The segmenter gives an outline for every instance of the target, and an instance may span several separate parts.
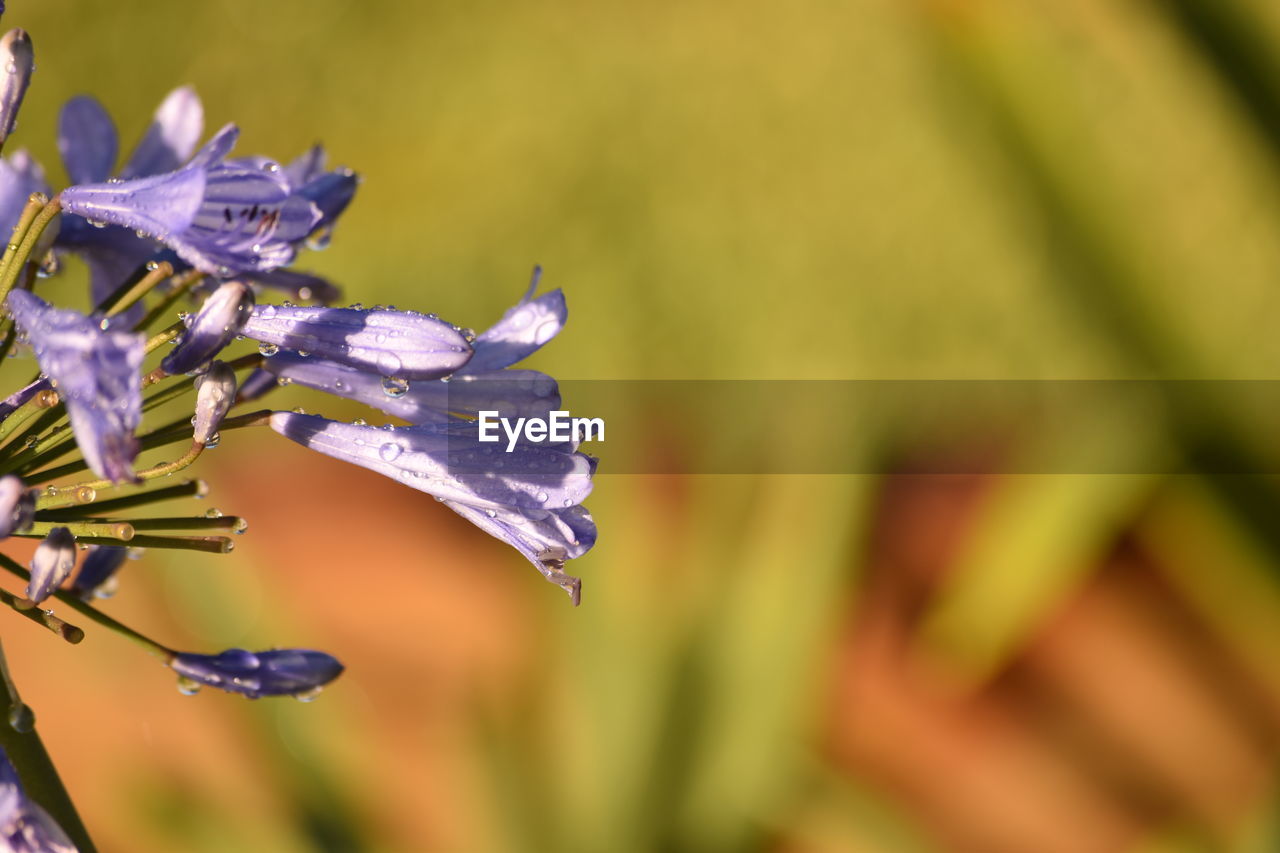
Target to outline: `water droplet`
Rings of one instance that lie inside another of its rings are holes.
[[[145,266],[147,271],[156,271],[159,267],[159,261],[151,260],[147,261]]]
[[[382,380],[382,389],[385,395],[389,397],[396,398],[403,397],[407,392],[409,388],[409,382],[403,378],[387,377]]]
[[[294,694],[293,697],[300,702],[307,703],[313,702],[319,696],[324,688],[318,686],[311,689]]]
[[[535,343],[541,346],[553,338],[559,330],[559,321],[553,318],[544,321],[534,330],[534,339]]]
[[[248,530],[248,523],[244,518],[239,518],[232,527],[233,532],[238,535],[242,535]]]
[[[279,349],[277,345],[265,343],[260,344],[258,349],[260,354],[267,357],[273,356],[278,353]]]
[[[545,503],[548,499],[548,494],[541,491],[537,493],[536,498],[540,503]]]
[[[179,676],[177,683],[177,688],[180,693],[190,696],[198,693],[202,685],[198,682],[185,676]]]
[[[368,425],[368,422],[363,418],[357,418],[352,421],[353,426],[363,427]]]
[[[377,355],[376,363],[379,370],[384,376],[393,376],[401,370],[403,365],[400,358],[392,352],[384,351]]]
[[[35,715],[33,710],[23,702],[18,701],[11,706],[8,717],[9,725],[16,731],[24,733],[31,732],[35,725]]]
[[[224,517],[224,512],[217,508],[209,508],[204,515],[207,518],[220,518]]]
[[[379,452],[380,457],[385,461],[389,463],[394,461],[401,453],[402,449],[400,445],[394,442],[389,442],[381,445]]]

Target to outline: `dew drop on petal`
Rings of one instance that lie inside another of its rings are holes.
[[[382,459],[388,463],[392,462],[401,455],[402,448],[398,443],[392,442],[382,444],[379,450],[379,454]]]
[[[269,357],[275,355],[279,350],[278,346],[273,344],[263,343],[259,345],[259,353],[264,356]]]
[[[185,676],[179,676],[177,683],[177,690],[184,695],[195,695],[201,688],[201,684],[198,682]]]
[[[387,377],[382,380],[382,388],[387,397],[398,398],[404,396],[407,392],[409,388],[409,382],[403,378],[393,377]]]

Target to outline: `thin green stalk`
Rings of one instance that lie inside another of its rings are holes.
[[[133,306],[164,280],[173,275],[173,266],[166,260],[151,266],[154,262],[149,261],[145,267],[145,274],[131,282],[127,281],[117,292],[110,295],[98,308],[105,308],[105,316],[109,317],[117,315]]]
[[[47,410],[59,402],[58,394],[51,390],[45,390],[35,393],[32,398],[12,412],[0,425],[0,442],[7,440],[16,430],[34,416]]]
[[[216,554],[230,553],[234,548],[234,541],[227,537],[171,537],[147,535],[139,535],[133,537],[129,546],[140,548],[151,549],[185,550]],[[120,541],[108,538],[85,537],[76,539],[78,543],[92,545],[120,546]]]
[[[69,592],[58,590],[53,593],[53,597],[80,613],[91,621],[140,645],[150,653],[159,657],[167,663],[176,655],[175,651],[103,613]],[[0,553],[0,566],[25,582],[30,581],[30,575],[27,570],[6,554]]]
[[[20,273],[33,252],[40,237],[50,222],[57,216],[61,209],[60,199],[55,196],[42,207],[33,219],[29,228],[18,245],[16,252],[11,256],[6,248],[6,261],[0,269],[0,305],[4,300],[17,281]]]
[[[62,639],[72,644],[77,644],[83,640],[84,636],[83,630],[55,616],[49,611],[43,609],[29,599],[14,595],[6,590],[0,588],[0,603],[22,616],[46,628]]]
[[[144,317],[134,329],[141,331],[148,329],[169,311],[175,302],[203,280],[204,274],[196,270],[192,270],[183,275],[175,278],[173,286],[155,306]]]
[[[34,727],[34,719],[30,718],[31,725],[23,725],[21,730],[8,723],[0,722],[0,744],[17,771],[27,795],[47,811],[68,836],[81,853],[95,853],[96,849],[44,745]],[[5,675],[0,680],[0,704],[15,708],[21,704],[2,651],[0,649],[0,667]]]
[[[42,539],[49,534],[54,527],[65,527],[78,539],[98,538],[126,542],[134,538],[134,527],[126,522],[117,521],[106,523],[99,523],[80,521],[50,522],[39,521],[34,523],[27,529],[9,534],[14,537],[37,538]]]
[[[208,491],[207,484],[201,480],[191,480],[182,484],[144,491],[134,494],[101,501],[76,501],[70,504],[42,506],[37,498],[36,520],[56,521],[63,518],[77,518],[90,511],[99,515],[108,515],[126,509],[138,507],[173,499],[188,497],[203,497]]]

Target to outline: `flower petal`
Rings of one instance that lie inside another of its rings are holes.
[[[193,419],[194,432],[193,440],[202,445],[210,443],[217,434],[218,426],[235,400],[236,392],[236,378],[234,370],[224,363],[216,361],[195,382],[197,397]]]
[[[434,379],[450,374],[464,365],[471,356],[471,349],[460,329],[429,315],[397,310],[266,305],[258,307],[242,329],[242,334],[267,345],[308,352],[314,355],[384,376],[408,379]]]
[[[134,432],[141,418],[141,386],[139,370],[144,357],[145,336],[126,332],[103,330],[99,323],[74,311],[54,308],[26,290],[12,290],[6,300],[17,326],[27,335],[41,367],[65,402],[76,441],[91,469],[101,477],[116,482],[133,480],[132,463],[139,450]]]
[[[269,419],[271,427],[292,440],[324,454],[373,470],[444,500],[453,500],[483,509],[519,508],[537,513],[581,503],[590,492],[595,461],[566,444],[520,442],[509,454],[497,444],[478,442],[475,423],[464,421],[408,427],[377,427],[345,423],[291,412],[274,412]]]
[[[141,231],[165,242],[173,235],[189,228],[200,209],[205,190],[206,176],[202,168],[188,167],[178,171],[123,182],[87,184],[69,187],[60,194],[63,212],[79,215],[93,222],[103,222]]]
[[[49,187],[41,166],[24,150],[19,148],[11,157],[0,159],[0,233],[7,239],[12,232],[31,194],[37,192],[48,193]]]
[[[180,675],[197,683],[255,698],[266,696],[309,694],[337,678],[344,668],[338,660],[323,652],[299,649],[275,649],[267,651],[251,652],[241,649],[229,649],[217,655],[180,653],[168,664]]]
[[[106,181],[111,176],[116,160],[118,143],[116,128],[108,113],[98,100],[87,94],[71,98],[65,103],[59,115],[57,144],[66,170],[72,184],[98,183]]]
[[[27,797],[16,771],[4,750],[0,747],[0,846],[11,853],[76,853],[76,848],[64,832],[51,817],[39,804]]]
[[[519,362],[539,349],[559,333],[567,319],[567,308],[562,291],[557,288],[536,298],[531,298],[537,283],[537,276],[522,301],[506,312],[500,321],[477,337],[473,343],[475,354],[467,368],[468,372],[484,371],[506,367]]]
[[[270,271],[246,273],[246,277],[255,284],[288,294],[291,298],[306,301],[314,301],[324,305],[328,305],[340,299],[342,294],[338,286],[317,275],[291,269],[278,268]]]
[[[175,170],[189,158],[203,131],[203,111],[201,102],[193,87],[185,86],[171,91],[156,111],[151,124],[126,163],[119,177],[127,179],[152,175]]]
[[[517,369],[455,373],[449,382],[430,380],[390,382],[374,374],[313,356],[305,357],[283,351],[265,360],[264,367],[280,378],[362,403],[414,424],[448,422],[450,414],[474,417],[481,411],[498,411],[502,417],[517,418],[546,417],[561,405],[557,382],[551,377],[538,371]]]
[[[35,493],[28,489],[20,478],[10,474],[0,478],[0,540],[14,533],[29,528],[33,522],[35,506]]]
[[[502,510],[494,514],[471,505],[445,500],[446,505],[487,533],[510,544],[529,560],[547,580],[565,589],[576,607],[580,599],[580,579],[564,572],[565,560],[580,557],[594,546],[597,536],[596,525],[585,507],[578,505],[548,512],[537,517],[515,510]]]

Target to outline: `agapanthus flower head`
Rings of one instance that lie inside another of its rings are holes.
[[[27,337],[41,367],[65,403],[76,440],[92,471],[112,482],[133,480],[132,464],[139,449],[134,433],[141,419],[141,384],[139,369],[144,359],[144,336],[102,327],[102,323],[68,309],[56,309],[26,290],[12,290],[5,301],[19,328]]]
[[[42,807],[28,797],[15,769],[4,750],[0,747],[0,848],[9,853],[75,853],[76,848],[64,832]]]
[[[74,567],[76,558],[76,547],[75,538],[67,527],[58,526],[53,528],[37,548],[30,563],[31,577],[27,587],[27,598],[38,603],[49,597],[70,575]]]
[[[323,652],[299,649],[277,649],[255,652],[238,649],[230,649],[215,655],[179,653],[168,664],[182,677],[190,682],[244,695],[250,698],[286,695],[307,698],[340,675],[344,668],[338,660]]]

